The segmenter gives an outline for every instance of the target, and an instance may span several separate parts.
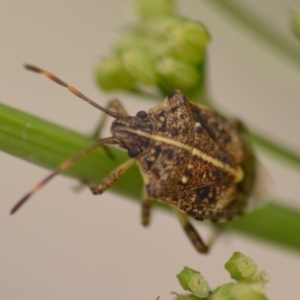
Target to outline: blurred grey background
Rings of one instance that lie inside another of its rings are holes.
[[[171,291],[183,292],[175,276],[185,265],[201,270],[213,287],[230,280],[222,266],[235,250],[241,251],[254,259],[272,278],[266,289],[270,299],[296,299],[299,295],[300,259],[297,253],[235,234],[226,234],[220,237],[207,257],[197,254],[185,237],[175,217],[158,211],[154,212],[150,228],[146,229],[140,225],[138,205],[108,192],[103,197],[93,197],[88,190],[76,194],[72,189],[77,182],[62,177],[58,178],[41,191],[21,212],[11,218],[9,212],[13,204],[39,180],[46,175],[47,171],[0,152],[0,184],[1,188],[0,227],[1,252],[0,259],[0,299],[73,299],[154,299],[159,295],[163,299],[173,299]],[[49,81],[25,71],[21,66],[25,63],[31,63],[50,70],[92,98],[104,104],[110,96],[98,91],[93,80],[93,70],[99,57],[107,52],[124,25],[134,19],[131,1],[103,0],[74,1],[16,0],[2,1],[0,12],[0,100],[4,103],[84,133],[91,132],[99,117],[99,112]],[[300,75],[298,70],[289,59],[284,60],[261,40],[257,40],[250,31],[239,30],[239,24],[227,17],[207,1],[195,0],[178,0],[180,14],[205,22],[213,38],[208,54],[208,75],[212,96],[226,111],[240,118],[257,130],[294,149],[299,151]],[[300,209],[300,194],[299,175],[291,168],[281,166],[266,155],[260,154],[260,159],[270,179],[270,194]],[[289,18],[293,9],[300,6],[300,2],[289,0],[235,1],[241,5],[245,5],[286,36],[300,49],[289,30]],[[154,104],[119,94],[113,94],[122,100],[130,113],[134,114],[137,110],[150,108]],[[210,229],[200,224],[196,226],[207,238]]]

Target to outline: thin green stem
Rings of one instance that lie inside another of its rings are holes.
[[[292,166],[300,169],[300,155],[291,150],[288,149],[261,135],[252,131],[250,134],[251,136],[252,141],[261,149],[282,160],[283,162],[288,163]]]
[[[247,235],[252,236],[264,241],[275,243],[279,245],[291,248],[300,252],[300,239],[299,235],[300,227],[300,211],[293,208],[282,205],[275,202],[271,202],[264,207],[256,210],[252,213],[235,221],[227,223],[225,226]]]
[[[212,5],[219,8],[231,18],[239,23],[240,27],[245,29],[251,32],[259,39],[270,46],[282,56],[285,60],[290,60],[293,65],[297,65],[300,69],[300,54],[299,49],[297,49],[287,40],[285,36],[275,29],[270,27],[269,25],[256,15],[252,14],[245,8],[240,5],[238,5],[231,1],[221,0],[208,0],[205,2],[209,5]]]
[[[14,109],[0,103],[0,150],[49,169],[52,170],[56,169],[61,162],[93,144],[95,141],[90,138],[35,117]],[[300,241],[299,237],[300,225],[300,211],[282,206],[272,203],[239,220],[225,225],[236,231],[237,230],[255,237],[295,249],[300,251]],[[114,159],[108,159],[107,153],[102,149],[96,150],[78,162],[64,174],[75,178],[79,180],[86,180],[98,182],[103,178],[114,168],[127,158],[126,153],[118,149],[110,148]],[[142,180],[136,167],[133,167],[119,180],[113,185],[112,190],[132,199],[136,200],[140,198],[142,187]],[[159,205],[160,208],[169,208],[165,205]]]

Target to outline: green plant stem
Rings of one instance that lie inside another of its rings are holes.
[[[299,50],[294,47],[286,38],[284,35],[279,33],[276,29],[272,28],[265,22],[260,18],[241,6],[240,4],[238,5],[231,1],[221,0],[208,0],[205,2],[209,5],[212,5],[220,9],[230,17],[234,20],[239,23],[240,27],[245,29],[252,33],[259,39],[266,44],[270,46],[282,56],[285,60],[290,60],[293,65],[300,67],[300,55]]]
[[[0,103],[0,150],[51,170],[56,169],[61,162],[73,156],[94,143],[93,139],[82,135],[75,132],[14,109]],[[300,212],[274,203],[272,203],[237,221],[232,222],[227,225],[229,228],[266,240],[300,251],[300,240],[299,236],[300,228]],[[113,159],[108,158],[107,153],[102,149],[96,150],[78,162],[64,174],[80,180],[86,180],[94,182],[98,182],[103,178],[114,168],[127,158],[127,154],[123,151],[111,147],[110,149]],[[131,199],[140,199],[142,188],[142,180],[137,168],[133,167],[119,180],[112,186],[112,190],[117,192]],[[165,204],[158,207],[168,208]]]
[[[25,113],[0,103],[0,150],[50,170],[55,170],[62,162],[94,144],[95,140],[70,130]],[[109,150],[113,158],[109,160],[107,153],[101,148],[94,151],[79,161],[67,171],[63,175],[90,182],[97,183],[102,179],[113,169],[128,158],[125,152],[119,149],[111,147]],[[114,185],[113,189],[118,192],[136,198],[140,195],[142,180],[136,167],[132,167],[125,176]]]
[[[300,252],[300,211],[293,208],[282,205],[275,202],[271,202],[262,208],[256,210],[250,214],[232,222],[226,223],[225,227],[233,229],[247,235],[252,236],[261,240],[271,242],[283,246],[291,248]]]
[[[251,137],[251,140],[261,149],[269,153],[285,162],[291,164],[289,165],[300,169],[300,155],[286,148],[285,148],[269,139],[264,136],[261,135],[254,132],[250,133]]]

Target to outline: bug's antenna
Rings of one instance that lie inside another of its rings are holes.
[[[73,157],[63,162],[58,168],[58,169],[51,173],[45,178],[41,181],[28,193],[20,200],[17,203],[12,209],[10,213],[13,214],[21,208],[28,200],[31,196],[43,187],[53,178],[57,175],[64,171],[68,169],[75,163],[80,159],[92,151],[106,144],[116,144],[116,140],[112,137],[108,137],[100,140],[96,143],[79,153]]]
[[[33,72],[45,75],[48,78],[60,85],[67,88],[69,91],[78,97],[107,114],[111,116],[112,117],[117,118],[121,116],[121,115],[116,112],[110,110],[103,107],[84,95],[82,93],[72,86],[66,83],[60,79],[50,72],[47,71],[32,65],[26,64],[24,67],[28,70],[32,71]]]

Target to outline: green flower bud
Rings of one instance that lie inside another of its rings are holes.
[[[191,64],[196,64],[203,61],[206,48],[210,40],[210,37],[205,27],[201,23],[178,17],[167,17],[154,22],[148,22],[145,26],[146,34],[156,40],[152,45],[155,53],[155,48],[162,45],[168,49],[168,53],[172,53],[173,57]]]
[[[170,87],[170,91],[177,89],[179,89],[185,92],[191,89],[200,84],[201,75],[196,68],[192,66],[181,61],[176,60],[170,57],[166,57],[158,61],[156,65],[157,72],[161,75],[163,81]]]
[[[253,276],[257,273],[258,269],[258,268],[254,261],[250,258],[245,256],[241,253],[237,252],[235,252],[229,261],[225,264],[225,268],[230,272],[231,278],[238,280],[242,280]]]
[[[190,21],[174,15],[174,5],[173,0],[136,0],[142,20],[137,24],[127,29],[114,48],[113,56],[105,59],[101,61],[97,70],[97,81],[102,88],[108,90],[114,90],[118,89],[129,90],[142,91],[145,86],[155,87],[163,94],[169,93],[176,89],[180,89],[184,93],[188,95],[200,94],[203,87],[205,50],[209,40],[209,36],[204,26],[198,22]]]
[[[254,261],[250,258],[246,256],[239,252],[235,252],[230,259],[225,265],[226,270],[230,273],[231,277],[232,278],[238,281],[253,282],[262,283],[260,284],[265,284],[269,281],[269,277],[267,273],[264,271],[260,271],[258,267]]]
[[[138,48],[139,49],[147,49],[147,45],[144,44],[145,41],[144,36],[141,32],[138,32],[133,30],[129,30],[122,34],[122,35],[119,39],[117,44],[116,44],[114,49],[117,54],[121,54],[124,52],[129,50]]]
[[[267,300],[267,297],[265,296],[261,286],[260,285],[250,284],[244,284],[240,283],[238,284],[232,285],[231,292],[230,290],[233,299],[236,300],[244,299],[251,300]]]
[[[184,290],[190,290],[189,288],[189,284],[190,280],[193,275],[199,274],[199,272],[194,270],[187,267],[183,267],[185,268],[178,274],[177,273],[177,277],[178,279],[180,284]]]
[[[205,298],[209,296],[210,292],[210,288],[207,282],[203,276],[199,273],[200,274],[195,274],[190,278],[189,287],[192,293],[196,296],[200,298]]]
[[[126,71],[123,66],[122,62],[120,58],[116,56],[102,59],[99,63],[96,69],[96,81],[100,87],[106,90],[112,90],[121,89],[130,90],[134,87],[134,82],[130,75]]]
[[[191,269],[187,267],[185,267],[177,276],[178,279],[183,289],[190,291],[197,297],[200,298],[207,298],[210,292],[210,289],[208,284],[204,277],[197,271]]]
[[[204,59],[206,47],[210,40],[210,37],[206,29],[202,24],[198,22],[188,21],[184,21],[181,25],[171,32],[169,38],[171,47],[172,47],[174,55],[177,59],[186,62],[190,64],[197,64],[203,61]]]
[[[148,53],[137,48],[138,49],[134,49],[127,51],[125,51],[122,56],[122,62],[125,69],[130,75],[137,83],[141,83],[147,85],[156,85],[159,79],[159,77],[154,67],[155,66],[155,62],[152,56],[148,54]]]
[[[231,287],[233,284],[234,283],[229,283],[221,286],[215,291],[212,294],[209,299],[210,300],[233,300],[230,297],[230,293]]]
[[[268,299],[265,295],[261,286],[260,285],[244,283],[230,283],[224,285],[220,287],[210,296],[209,300],[240,300],[244,299],[251,300],[268,300]]]
[[[156,18],[160,18],[165,16],[174,14],[174,6],[175,8],[174,0],[154,0],[148,1],[150,0],[135,0],[136,8],[141,19]]]
[[[181,27],[185,19],[179,17],[171,16],[170,17],[166,17],[158,20],[153,21],[149,20],[150,21],[145,24],[144,25],[144,29],[146,33],[162,41],[162,42],[166,42],[169,38],[171,33],[175,30]]]
[[[254,282],[256,282],[264,285],[268,283],[270,281],[270,277],[268,273],[265,271],[259,271],[254,277]]]

